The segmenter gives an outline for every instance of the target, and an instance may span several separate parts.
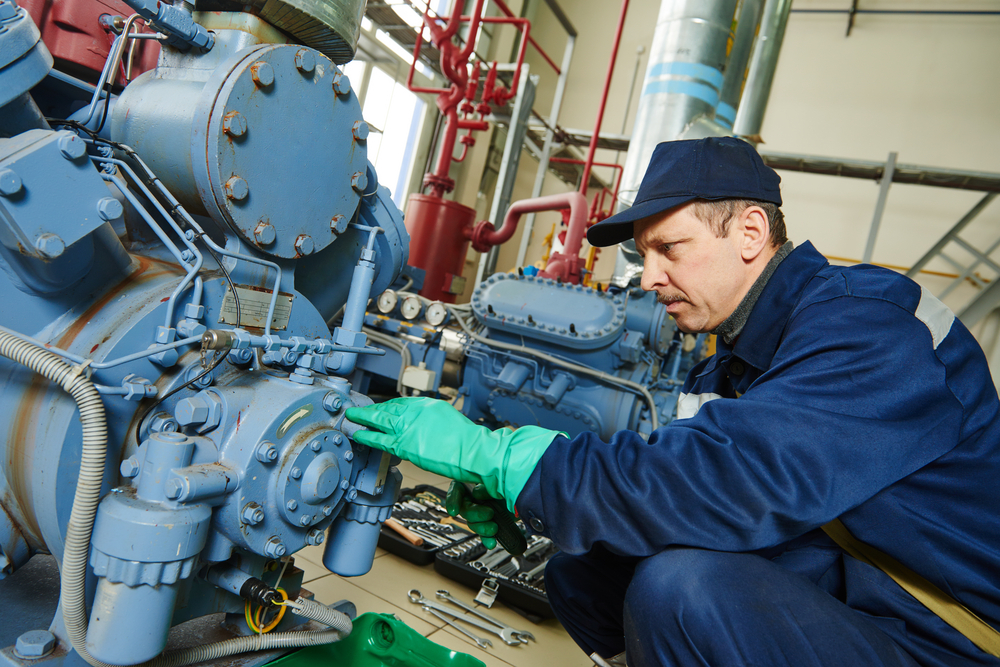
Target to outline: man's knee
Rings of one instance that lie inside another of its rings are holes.
[[[746,575],[746,561],[755,557],[687,548],[672,548],[644,560],[636,569],[625,599],[626,613],[636,618],[660,618],[681,615],[689,621],[716,616],[718,604],[733,604],[733,585]]]

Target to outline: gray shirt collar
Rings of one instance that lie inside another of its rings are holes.
[[[728,344],[732,344],[744,327],[759,297],[770,278],[780,263],[794,248],[793,243],[789,241],[782,245],[771,259],[744,298],[731,315],[716,328],[709,333],[719,335]]]

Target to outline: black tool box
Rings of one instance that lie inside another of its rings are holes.
[[[496,598],[508,605],[522,610],[526,615],[547,618],[554,617],[545,592],[543,564],[558,551],[548,538],[534,536],[528,539],[527,555],[512,557],[501,549],[491,553],[483,546],[481,540],[468,529],[461,520],[449,517],[444,507],[445,491],[429,485],[418,485],[412,488],[403,488],[391,516],[408,528],[427,538],[421,546],[413,545],[389,527],[383,525],[377,546],[418,565],[433,563],[435,570],[444,576],[486,594],[488,589],[483,589],[484,582],[491,579],[495,582]],[[495,567],[484,567],[482,560],[491,556]],[[438,542],[446,541],[445,545],[430,542],[429,537],[436,537]]]

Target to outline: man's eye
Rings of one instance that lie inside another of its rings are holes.
[[[666,253],[670,252],[674,245],[673,243],[669,243],[667,244],[663,244],[661,247],[662,252]]]

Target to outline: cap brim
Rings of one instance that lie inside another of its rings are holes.
[[[633,206],[594,225],[587,230],[587,240],[594,247],[605,247],[621,243],[633,238],[633,223],[640,220],[662,213],[675,207],[697,199],[695,195],[678,195],[678,196],[649,200]]]

